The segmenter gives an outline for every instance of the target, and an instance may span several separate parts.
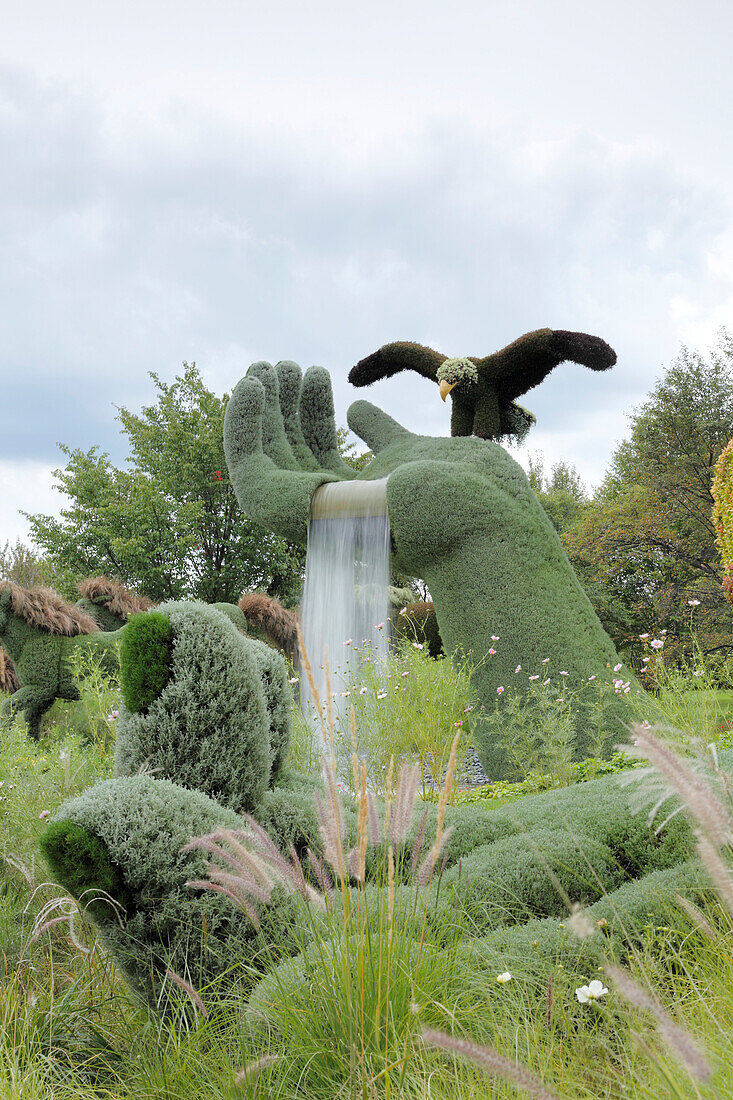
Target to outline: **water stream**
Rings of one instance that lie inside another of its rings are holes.
[[[320,487],[313,498],[309,520],[305,583],[301,612],[303,636],[321,700],[325,701],[327,694],[325,665],[328,660],[332,694],[337,714],[346,715],[348,707],[342,693],[366,656],[375,661],[386,659],[388,644],[388,598],[390,531],[386,503],[386,479],[368,481],[347,481],[330,483]],[[306,715],[310,712],[310,692],[306,676],[301,674],[301,704]]]

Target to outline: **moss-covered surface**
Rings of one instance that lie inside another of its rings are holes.
[[[371,404],[359,400],[348,411],[349,424],[376,455],[358,478],[387,478],[387,500],[392,532],[392,566],[401,573],[424,578],[432,594],[442,642],[447,652],[470,651],[477,667],[473,680],[478,702],[493,710],[502,687],[529,690],[529,676],[542,673],[547,658],[554,677],[564,671],[577,715],[576,758],[589,755],[589,710],[597,703],[599,683],[610,684],[618,658],[571,566],[558,537],[517,462],[496,442],[474,438],[435,438],[413,435]],[[326,460],[333,439],[332,402],[325,372],[316,371],[308,388],[304,380],[299,407],[302,432],[316,458],[323,458],[320,472],[277,464],[282,444],[271,445],[262,426],[279,391],[250,375],[236,386],[225,418],[225,448],[229,470],[240,505],[250,518],[292,541],[305,544],[311,497],[319,485],[340,476]],[[510,777],[514,766],[507,751],[486,725],[478,727],[477,751],[489,778]],[[625,736],[630,713],[627,695],[611,691],[611,705],[605,709],[606,748]],[[630,669],[620,669],[618,675],[631,693],[641,690]]]
[[[11,659],[19,688],[3,703],[2,714],[8,717],[20,712],[28,724],[29,735],[36,739],[40,736],[41,719],[56,699],[78,700],[79,693],[69,660],[75,651],[88,648],[106,671],[115,675],[119,667],[118,646],[122,632],[100,632],[94,622],[53,594],[38,590],[42,597],[52,597],[56,606],[51,606],[46,630],[13,611],[13,590],[7,585],[0,587],[0,642]],[[28,590],[30,604],[35,590]]]
[[[159,636],[168,674],[157,694],[145,697],[145,710],[131,711],[126,705],[121,708],[115,756],[116,775],[135,775],[142,767],[190,789],[203,792],[237,812],[249,812],[257,805],[268,786],[272,767],[271,723],[261,679],[266,667],[278,755],[287,741],[287,720],[283,711],[288,695],[284,685],[284,661],[273,651],[272,661],[260,651],[260,644],[241,635],[229,618],[210,606],[194,603],[170,603],[129,622],[126,632],[151,622],[164,623],[167,631]],[[128,658],[143,665],[138,675],[145,675],[145,664],[156,664],[156,651],[143,645]],[[129,676],[127,647],[123,652],[123,681]],[[275,665],[278,659],[283,665],[279,679]],[[142,640],[149,638],[143,629]]]
[[[144,713],[163,691],[171,677],[171,656],[173,640],[173,627],[168,617],[156,611],[140,613],[132,617],[121,640],[120,651],[120,685],[122,697],[127,710],[133,714]]]

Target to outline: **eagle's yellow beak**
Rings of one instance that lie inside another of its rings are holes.
[[[440,381],[440,395],[442,400],[445,401],[447,396],[451,391],[458,383],[449,384],[446,380]]]

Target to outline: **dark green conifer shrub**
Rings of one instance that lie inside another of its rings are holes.
[[[248,649],[254,657],[262,688],[269,721],[269,735],[271,762],[270,771],[270,783],[276,778],[284,762],[290,742],[291,728],[291,709],[292,693],[289,682],[287,665],[282,655],[267,643],[248,637],[244,642],[244,648]],[[244,615],[237,609],[244,620]]]
[[[254,642],[241,635],[225,614],[199,603],[169,603],[129,623],[126,629],[142,639],[139,645],[123,652],[124,677],[128,676],[127,663],[144,662],[162,670],[155,683],[163,685],[153,697],[151,690],[141,694],[146,710],[133,711],[123,704],[120,714],[115,760],[116,775],[134,775],[144,767],[193,790],[201,791],[239,813],[254,810],[268,786],[271,768],[270,726]],[[133,674],[146,685],[154,683],[142,667]],[[167,658],[167,678],[163,679],[164,660],[155,652],[156,639]],[[147,630],[145,622],[156,616],[153,630]]]
[[[158,611],[136,613],[128,623],[120,642],[120,685],[122,697],[127,710],[133,714],[144,713],[158,697],[170,680],[173,638],[173,628],[169,618]]]

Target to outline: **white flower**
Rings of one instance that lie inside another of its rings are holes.
[[[687,601],[689,606],[694,607],[698,606],[700,605],[700,601],[696,599],[690,599]]]
[[[517,674],[520,670],[521,672],[521,664],[519,664],[515,669],[515,674]]]
[[[563,676],[567,676],[570,674],[566,671],[561,671],[560,670],[559,675]]]
[[[387,694],[386,690],[385,692],[377,693],[377,699],[380,700],[386,698]]]
[[[587,985],[576,988],[576,995],[579,1003],[584,1004],[598,999],[608,993],[608,990],[599,979],[594,979]]]
[[[292,684],[297,683],[299,680],[299,678],[297,677],[291,677],[289,681]]]
[[[491,639],[493,641],[497,641],[499,640],[499,636],[493,636],[492,634]]]
[[[399,611],[399,615],[402,616],[406,615],[407,611],[407,609],[408,608],[404,607]]]
[[[401,674],[403,678],[409,676],[409,671],[406,671]]]
[[[510,972],[506,971],[498,975],[496,979],[499,984],[505,984],[512,980],[512,976]]]
[[[697,671],[693,671],[692,675],[696,677],[699,676],[703,675],[703,670],[699,670]]]
[[[348,638],[344,643],[343,642],[344,646],[348,646],[352,644],[353,639],[352,638]]]
[[[641,724],[641,728],[645,729],[649,729],[651,728],[650,724],[648,720],[644,720]]]
[[[551,660],[550,659],[549,657],[542,659],[542,663],[547,663]]]
[[[620,671],[622,667],[622,663],[617,663],[614,667],[613,671],[616,672]]]
[[[649,637],[649,633],[642,633],[644,634],[640,634],[639,637],[642,640],[644,640],[648,638]]]
[[[412,645],[415,649],[422,650],[424,647],[423,643],[413,642]]]
[[[592,674],[588,679],[589,679],[589,682],[595,680],[596,678],[596,674]]]
[[[652,648],[656,649],[660,649],[664,646],[664,639],[653,639],[650,644]]]
[[[346,698],[350,696],[350,691],[346,691],[341,693],[341,698]]]
[[[362,695],[366,693],[367,692],[367,688],[366,686],[362,686],[359,690],[359,694]]]
[[[497,694],[500,694],[504,692],[504,690],[505,690],[503,686],[499,686],[498,688],[497,686]]]

